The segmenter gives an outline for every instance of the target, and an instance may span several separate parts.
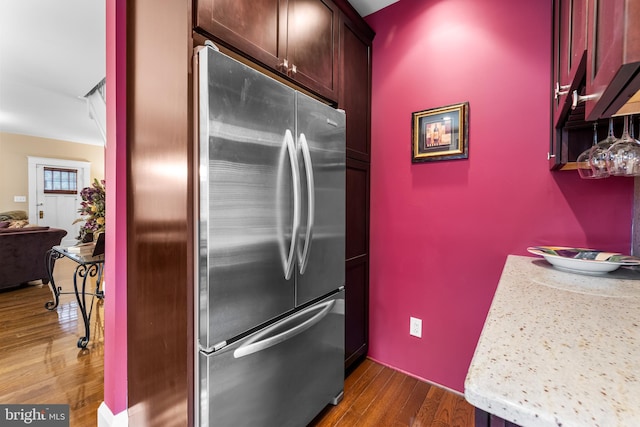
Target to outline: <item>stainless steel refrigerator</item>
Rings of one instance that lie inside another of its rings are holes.
[[[199,286],[195,309],[197,334],[196,391],[198,424],[204,426],[306,426],[329,403],[337,404],[341,398],[344,382],[345,128],[345,114],[293,89],[207,46],[197,50],[195,65],[199,122],[198,257],[197,274]]]

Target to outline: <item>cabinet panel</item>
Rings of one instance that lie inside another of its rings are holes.
[[[362,356],[366,355],[368,339],[368,327],[369,247],[369,164],[347,157],[346,182],[346,247],[345,282],[346,294],[345,368],[351,366]]]
[[[475,408],[475,427],[519,427],[518,425],[500,418],[492,414],[486,412],[478,408]]]
[[[574,111],[571,107],[571,92],[584,86],[584,81],[586,72],[587,24],[587,14],[588,0],[554,0],[553,5],[553,92],[551,129],[549,155],[549,163],[550,169],[559,169],[564,167],[568,161],[567,142],[574,135],[565,129],[566,123],[581,122],[579,126],[584,126],[584,105],[581,106],[581,111]],[[590,139],[586,142],[590,145]]]
[[[594,97],[586,103],[585,116],[587,120],[592,120],[613,115],[640,89],[640,78],[636,75],[640,68],[640,25],[636,25],[640,18],[640,2],[633,0],[590,0],[589,7],[586,94]]]
[[[557,124],[565,119],[570,109],[571,97],[571,92],[578,88],[584,78],[586,70],[587,28],[587,0],[555,0],[554,5],[554,77],[555,91],[554,106],[554,124]]]
[[[369,165],[363,162],[347,158],[346,179],[346,259],[348,260],[363,255],[368,254],[369,238]]]
[[[277,67],[280,56],[284,55],[285,46],[282,45],[282,34],[286,34],[286,7],[282,7],[287,0],[253,0],[249,1],[227,0],[197,0],[196,30],[201,29],[225,42],[230,48],[252,57],[270,67]]]
[[[368,272],[369,268],[368,257],[362,257],[347,262],[345,273],[345,365],[347,369],[352,365],[361,357],[367,354],[368,332]]]
[[[356,32],[350,21],[344,20],[341,24],[341,86],[339,106],[347,112],[347,148],[349,156],[368,161],[370,160],[370,109],[371,65],[371,41],[363,38]]]
[[[324,0],[288,0],[288,25],[286,57],[291,67],[295,67],[295,72],[291,69],[291,77],[307,87],[331,99],[337,99],[338,63],[338,9],[332,2]]]
[[[586,51],[587,45],[587,0],[560,0],[558,3],[560,7],[558,17],[561,23],[559,34],[560,58],[559,65],[559,80],[561,85],[566,85],[570,84],[576,75],[577,70]]]

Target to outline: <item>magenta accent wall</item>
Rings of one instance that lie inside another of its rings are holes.
[[[551,57],[551,1],[509,0],[402,0],[366,18],[376,33],[373,50],[371,205],[370,356],[381,363],[462,392],[464,380],[507,254],[527,255],[526,247],[538,244],[575,245],[630,252],[633,179],[620,178],[592,181],[580,180],[576,172],[550,172],[546,163],[550,135]],[[411,164],[411,112],[463,102],[470,102],[469,159],[421,164]],[[423,319],[423,339],[409,336],[409,316]]]
[[[127,410],[127,264],[126,163],[126,0],[106,0],[106,47],[107,81],[106,85],[107,97],[107,137],[105,174],[107,186],[105,277],[106,282],[104,319],[105,327],[104,350],[104,401],[114,415]]]

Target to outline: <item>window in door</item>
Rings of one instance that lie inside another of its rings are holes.
[[[68,169],[44,167],[44,194],[77,194],[77,169]]]

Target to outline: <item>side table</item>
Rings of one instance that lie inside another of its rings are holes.
[[[60,246],[55,246],[47,252],[46,259],[47,268],[50,280],[49,285],[54,299],[45,303],[45,308],[52,311],[56,309],[59,303],[59,296],[62,294],[71,294],[71,292],[62,292],[61,287],[56,286],[54,279],[53,272],[54,265],[56,260],[64,257],[68,258],[78,264],[75,270],[73,279],[75,296],[80,309],[85,329],[85,336],[78,338],[77,347],[85,349],[90,339],[90,321],[93,308],[94,299],[97,298],[101,300],[104,296],[101,286],[104,263],[104,255],[92,256],[89,254],[79,254],[67,252],[66,247]],[[97,278],[95,289],[87,291],[87,278]],[[91,297],[89,301],[87,299],[88,295]]]

